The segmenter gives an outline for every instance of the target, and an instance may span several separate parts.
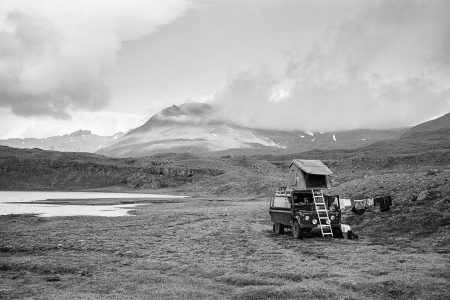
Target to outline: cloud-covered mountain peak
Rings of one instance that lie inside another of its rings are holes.
[[[368,131],[345,133],[329,132],[316,135],[311,132],[306,133],[299,130],[286,131],[257,129],[245,127],[240,124],[224,120],[224,115],[213,105],[201,103],[188,103],[180,105],[173,105],[164,109],[150,118],[145,124],[131,131],[108,146],[97,151],[102,154],[121,157],[134,156],[144,156],[156,153],[178,152],[197,153],[276,153],[281,152],[286,153],[319,148],[325,149],[332,148],[349,148],[366,145],[372,142],[389,138],[393,136],[399,136],[397,132],[373,131]],[[309,134],[312,138],[305,138]]]
[[[150,118],[146,123],[139,127],[130,131],[127,135],[131,135],[135,133],[140,133],[147,132],[157,127],[168,126],[175,126],[186,125],[197,126],[211,124],[219,124],[223,123],[218,119],[215,108],[209,104],[201,103],[186,103],[179,105],[173,105],[164,109]]]

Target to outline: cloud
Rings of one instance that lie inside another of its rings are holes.
[[[315,35],[308,34],[309,41],[287,54],[283,73],[266,71],[259,73],[242,72],[215,95],[211,102],[221,108],[223,118],[249,127],[315,130],[340,130],[358,128],[390,128],[410,125],[450,111],[450,71],[448,63],[450,59],[449,45],[450,17],[450,3],[446,1],[383,1],[363,2],[353,2],[350,10],[344,14],[342,10],[329,14],[328,26],[315,30]]]
[[[3,115],[2,122],[9,126],[0,126],[0,139],[15,138],[43,138],[51,136],[67,134],[81,129],[86,130],[91,130],[94,134],[103,135],[111,135],[120,132],[125,132],[132,128],[139,126],[148,118],[145,116],[116,112],[102,110],[94,113],[84,110],[80,110],[73,112],[70,120],[60,119],[56,119],[50,116],[29,116],[25,117],[6,113],[6,108],[0,108],[0,114]]]
[[[138,0],[132,1],[93,1],[89,0],[35,1],[14,1],[1,1],[0,8],[0,107],[9,107],[14,114],[25,116],[44,115],[60,118],[69,118],[72,112],[79,109],[98,110],[108,103],[110,95],[104,76],[113,69],[123,42],[136,39],[153,32],[161,26],[169,23],[182,15],[191,5],[185,0],[151,1]]]

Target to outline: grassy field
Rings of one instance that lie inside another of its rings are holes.
[[[416,237],[406,234],[398,236],[399,240],[386,243],[377,232],[365,232],[359,240],[325,239],[314,236],[295,241],[289,233],[279,236],[273,234],[268,212],[268,199],[248,200],[231,200],[185,199],[171,202],[154,201],[138,207],[133,216],[112,218],[98,217],[64,217],[42,218],[34,216],[0,216],[0,299],[24,298],[53,299],[107,298],[118,299],[154,298],[171,299],[175,298],[252,299],[275,298],[313,299],[320,298],[342,299],[387,298],[448,299],[450,295],[449,251],[437,251],[426,243],[410,243],[406,248],[404,241]]]

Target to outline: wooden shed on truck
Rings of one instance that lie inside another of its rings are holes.
[[[329,176],[333,174],[328,168],[328,167],[319,160],[308,160],[294,159],[291,163],[289,167],[289,175],[287,185],[288,189],[296,190],[319,189],[325,189],[330,188],[330,180]]]

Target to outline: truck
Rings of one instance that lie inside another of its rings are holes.
[[[289,166],[289,176],[287,182],[287,186],[279,187],[276,191],[274,197],[271,198],[269,212],[275,234],[282,234],[286,228],[290,228],[294,238],[302,238],[305,233],[309,233],[315,229],[319,230],[323,237],[343,237],[341,230],[341,212],[338,195],[333,196],[325,195],[323,191],[330,187],[330,180],[329,176],[333,174],[321,161],[315,160],[306,160],[294,159]]]

